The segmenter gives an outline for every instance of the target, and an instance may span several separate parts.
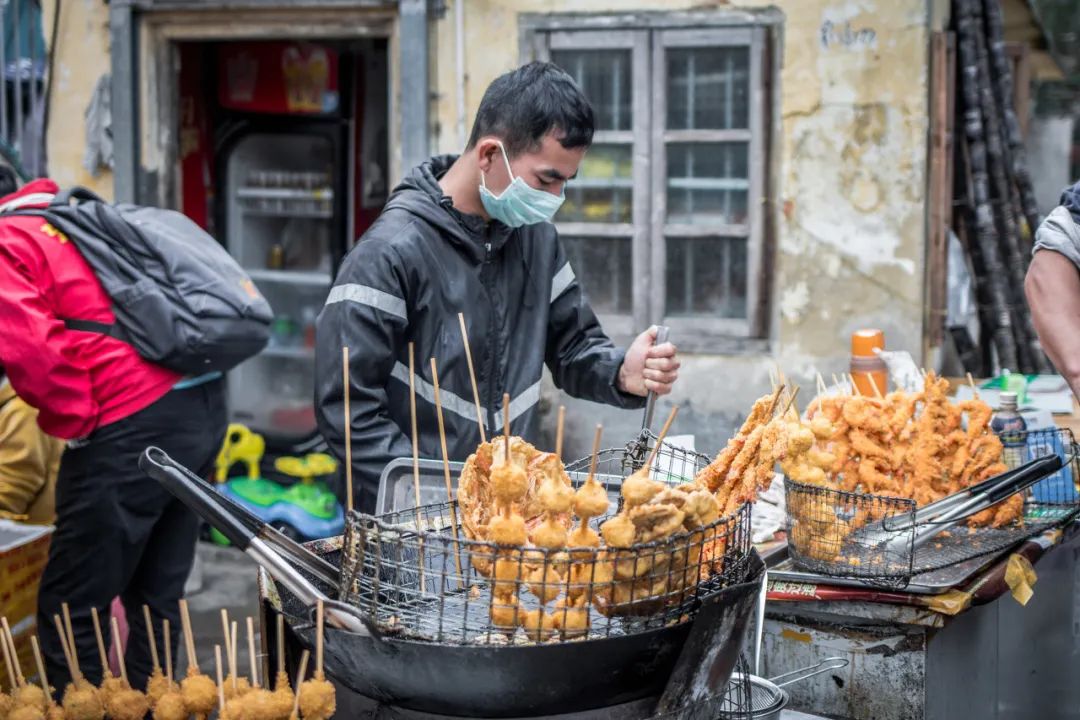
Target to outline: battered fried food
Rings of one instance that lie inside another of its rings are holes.
[[[634,524],[625,514],[619,514],[605,521],[600,527],[601,534],[607,546],[618,548],[626,548],[633,545],[636,531]]]

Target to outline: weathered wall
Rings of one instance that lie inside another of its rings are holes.
[[[781,30],[782,59],[771,206],[776,209],[775,258],[771,271],[773,321],[768,352],[727,356],[686,356],[673,400],[681,409],[674,432],[697,434],[697,448],[713,453],[756,397],[768,390],[768,370],[777,363],[810,393],[816,371],[827,375],[846,369],[849,332],[864,325],[884,328],[889,346],[917,351],[921,343],[927,95],[928,0],[779,0],[771,2],[704,3],[722,13],[726,7],[776,6],[787,16]],[[518,13],[580,12],[583,4],[569,0],[467,0],[465,11],[466,116],[470,122],[488,82],[518,62]],[[441,152],[459,151],[453,5],[436,27],[438,47],[434,146]],[[568,455],[587,452],[588,426],[602,419],[610,445],[626,441],[640,426],[640,416],[568,400],[571,425]],[[589,12],[702,9],[700,2],[607,0],[588,3]],[[567,400],[549,389],[544,398],[548,408]]]
[[[95,179],[82,165],[86,142],[84,114],[99,78],[109,70],[108,4],[95,0],[75,0],[59,3],[60,15],[54,60],[53,87],[50,92],[50,112],[47,133],[47,159],[49,175],[63,186],[83,185],[108,198],[113,197],[112,173],[105,169]],[[58,0],[46,0],[43,9],[43,27],[51,29]],[[46,30],[46,42],[50,41],[50,33]]]

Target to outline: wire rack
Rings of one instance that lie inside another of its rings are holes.
[[[1024,446],[1006,449],[1001,457],[1009,471],[1047,454],[1056,454],[1069,461],[1060,469],[1023,492],[1023,509],[1019,517],[995,527],[991,524],[971,524],[965,519],[951,526],[931,522],[915,522],[916,504],[910,499],[841,491],[831,488],[808,485],[785,479],[789,549],[795,564],[806,570],[823,575],[860,580],[887,587],[904,587],[913,576],[1007,549],[1026,538],[1067,522],[1080,510],[1080,496],[1076,483],[1080,476],[1080,464],[1073,453],[1076,447],[1071,431],[1064,429],[1026,431]]]
[[[571,547],[560,549],[503,546],[467,538],[460,526],[455,527],[456,502],[430,505],[374,517],[353,512],[347,519],[342,558],[342,599],[366,612],[383,632],[418,640],[465,645],[561,642],[635,634],[687,621],[695,615],[699,596],[744,580],[750,566],[750,506],[745,504],[732,514],[690,531],[681,526],[671,534],[624,548]],[[709,459],[664,445],[653,467],[652,475],[674,487],[691,477]],[[598,455],[598,477],[620,480],[639,466],[625,448],[604,451]],[[568,465],[568,473],[574,486],[584,482],[588,460]],[[592,518],[589,525],[597,530],[607,517]]]

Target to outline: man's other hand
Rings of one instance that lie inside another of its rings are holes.
[[[628,349],[618,376],[618,386],[621,391],[638,396],[644,396],[650,391],[663,395],[670,393],[673,385],[677,378],[680,365],[677,359],[677,349],[671,342],[655,345],[657,327],[653,326],[635,339]]]

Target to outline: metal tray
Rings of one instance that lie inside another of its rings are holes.
[[[933,595],[941,594],[964,585],[972,579],[982,570],[996,561],[1006,553],[1002,552],[970,559],[941,569],[913,575],[909,584],[896,591],[914,594]],[[881,586],[868,581],[827,576],[798,569],[788,555],[788,547],[785,543],[782,549],[770,554],[766,559],[770,580],[779,580],[784,581],[881,590]]]

